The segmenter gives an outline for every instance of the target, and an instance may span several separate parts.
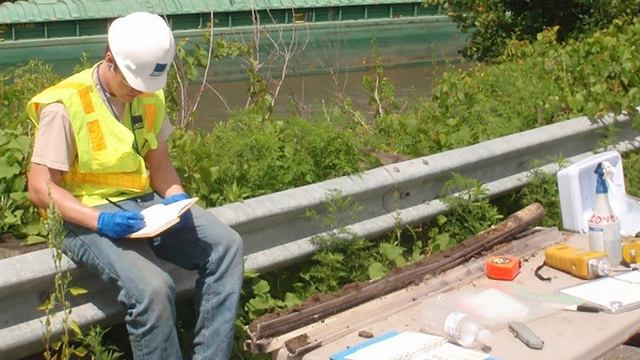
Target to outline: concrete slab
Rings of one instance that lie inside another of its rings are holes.
[[[448,301],[475,289],[493,288],[507,285],[529,291],[538,302],[529,302],[525,304],[531,312],[526,316],[509,320],[523,321],[546,343],[541,351],[528,348],[508,331],[505,321],[496,321],[489,326],[493,330],[490,355],[500,359],[534,360],[545,359],[563,360],[567,359],[598,359],[603,356],[609,356],[602,359],[616,359],[616,352],[630,352],[636,349],[629,346],[619,347],[640,330],[640,310],[634,310],[619,314],[590,313],[562,310],[563,303],[558,304],[554,295],[559,289],[586,282],[563,272],[546,267],[541,273],[552,278],[550,282],[541,281],[534,276],[535,268],[544,261],[543,248],[523,261],[520,273],[512,282],[487,279],[484,275],[469,283],[437,296],[427,296],[410,305],[405,305],[391,316],[380,317],[380,314],[370,313],[371,318],[381,317],[376,321],[363,326],[354,322],[349,333],[319,347],[299,357],[290,357],[285,350],[273,356],[278,359],[325,360],[333,354],[366,340],[357,334],[361,331],[367,331],[375,336],[391,331],[419,331],[423,326],[420,320],[420,309],[425,302],[444,299]],[[564,233],[560,241],[577,248],[588,249],[588,237],[582,234]],[[323,322],[335,321],[330,318]],[[385,298],[375,301],[387,301]]]

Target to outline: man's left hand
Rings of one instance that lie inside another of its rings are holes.
[[[177,193],[179,194],[172,195],[163,199],[161,204],[167,205],[183,200],[190,198],[188,194],[184,193]],[[192,219],[192,215],[191,210],[188,210],[182,214],[180,218],[180,222],[173,226],[172,229],[177,229],[181,227],[187,223]]]

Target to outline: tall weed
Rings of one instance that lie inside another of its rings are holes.
[[[43,339],[45,346],[43,357],[48,360],[66,360],[88,358],[95,360],[113,360],[118,359],[123,355],[115,346],[104,345],[102,339],[107,330],[103,330],[99,327],[92,327],[88,332],[84,333],[72,316],[72,308],[71,297],[85,294],[87,290],[72,286],[72,276],[69,271],[62,268],[65,260],[62,250],[66,232],[63,223],[62,216],[52,201],[47,213],[46,220],[48,232],[48,244],[52,251],[52,259],[56,270],[53,289],[44,303],[39,309],[45,312]],[[53,336],[53,332],[56,322],[60,322],[61,334],[59,339]]]

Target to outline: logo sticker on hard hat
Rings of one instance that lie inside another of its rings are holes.
[[[165,63],[156,63],[154,69],[150,75],[154,77],[161,76],[162,74],[166,69],[167,68],[167,64]]]

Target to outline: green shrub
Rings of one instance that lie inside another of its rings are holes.
[[[45,225],[41,223],[38,211],[32,205],[27,194],[26,179],[26,174],[30,161],[34,128],[25,111],[27,102],[42,89],[59,81],[61,77],[52,72],[52,66],[37,60],[33,60],[25,64],[8,69],[0,74],[0,210],[1,214],[0,227],[0,232],[10,232],[19,237],[29,237],[28,242],[42,242],[46,233]]]
[[[259,115],[253,115],[248,111],[235,111],[227,122],[217,124],[208,135],[199,131],[176,131],[172,139],[171,155],[187,187],[192,193],[196,193],[211,206],[237,201],[321,181],[329,178],[358,173],[363,165],[370,168],[375,161],[371,156],[360,151],[361,143],[353,129],[339,119],[328,119],[318,116],[307,119],[291,117],[281,121],[263,121]]]
[[[471,32],[471,41],[461,49],[464,56],[486,62],[492,62],[501,56],[511,40],[533,42],[538,34],[547,28],[558,27],[558,40],[563,43],[569,40],[578,39],[590,34],[594,31],[608,27],[614,19],[634,17],[640,12],[640,0],[571,0],[559,2],[540,0],[426,0],[425,5],[440,5],[461,30]]]

